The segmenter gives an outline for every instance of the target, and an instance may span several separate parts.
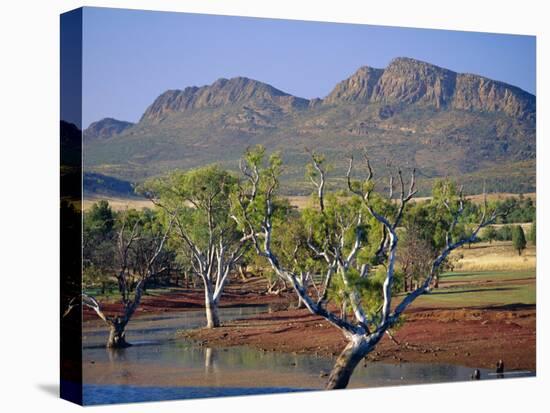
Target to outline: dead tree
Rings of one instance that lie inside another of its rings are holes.
[[[152,278],[165,270],[166,266],[161,266],[158,262],[174,220],[172,218],[166,230],[147,240],[147,248],[143,244],[138,247],[134,245],[142,240],[143,234],[141,230],[142,224],[140,219],[136,220],[128,231],[129,221],[127,213],[118,232],[116,244],[116,252],[118,264],[118,270],[115,275],[117,282],[123,308],[120,314],[113,316],[106,315],[98,301],[93,297],[84,293],[71,300],[63,316],[67,316],[75,306],[85,306],[95,311],[99,318],[105,322],[109,329],[109,335],[107,343],[107,348],[124,348],[132,345],[126,341],[125,333],[127,325],[139,306],[146,283]],[[136,272],[132,271],[132,262],[139,262],[141,271]]]
[[[332,277],[338,276],[347,288],[346,300],[352,311],[352,318],[348,319],[328,309],[323,298],[314,299],[301,283],[300,275],[290,267],[284,266],[272,247],[273,233],[274,198],[280,172],[280,160],[272,157],[269,166],[259,171],[259,156],[247,156],[251,173],[247,176],[249,192],[240,199],[242,225],[259,255],[265,257],[278,276],[288,281],[310,312],[323,318],[336,327],[344,334],[347,344],[337,359],[328,381],[327,389],[346,388],[357,364],[370,353],[392,326],[396,324],[401,315],[415,299],[429,291],[431,281],[449,254],[475,237],[481,229],[494,221],[497,216],[495,210],[488,216],[486,207],[477,227],[469,237],[453,240],[453,231],[464,210],[464,198],[462,194],[454,207],[447,202],[453,216],[446,239],[446,245],[433,261],[429,272],[421,284],[403,298],[398,305],[392,308],[392,291],[398,242],[397,228],[407,204],[415,194],[414,170],[407,193],[401,171],[397,172],[400,190],[396,212],[390,216],[375,210],[372,200],[374,188],[373,171],[365,154],[365,160],[368,176],[361,182],[352,180],[353,159],[350,159],[347,175],[348,188],[352,196],[357,197],[368,212],[385,230],[379,253],[385,257],[385,277],[381,291],[382,305],[375,313],[366,311],[359,292],[350,284],[350,271],[359,252],[364,246],[362,212],[356,215],[351,229],[356,233],[352,245],[346,247],[342,231],[337,234],[327,234],[331,241],[319,246],[311,244],[310,248],[328,264],[324,283],[329,284]],[[313,167],[318,171],[316,184],[319,208],[324,209],[325,172],[319,158],[312,156]],[[390,198],[393,194],[393,179],[390,179]],[[349,225],[350,220],[342,226]]]

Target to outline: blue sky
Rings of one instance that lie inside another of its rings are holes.
[[[364,65],[383,68],[395,57],[404,56],[422,60],[460,72],[474,73],[515,85],[535,94],[536,42],[533,36],[510,35],[313,22],[113,9],[85,8],[83,30],[83,127],[105,116],[136,122],[145,109],[159,94],[168,89],[182,89],[188,86],[209,84],[221,77],[244,76],[265,82],[288,93],[307,98],[326,96],[336,84]]]

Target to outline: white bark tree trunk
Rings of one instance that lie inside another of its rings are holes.
[[[415,184],[415,170],[413,170],[407,195],[402,174],[398,169],[400,192],[397,214],[391,217],[376,212],[369,199],[374,188],[373,173],[368,157],[364,154],[368,175],[363,184],[352,180],[353,157],[351,158],[346,176],[349,191],[357,196],[368,211],[384,228],[384,233],[376,259],[386,265],[386,274],[382,289],[383,301],[381,317],[369,317],[363,308],[360,293],[350,281],[348,271],[356,262],[357,255],[364,246],[364,228],[361,212],[346,223],[339,224],[334,231],[338,232],[337,242],[333,241],[327,229],[324,241],[316,244],[309,238],[307,244],[316,257],[324,258],[329,267],[325,281],[325,293],[334,272],[340,277],[348,293],[343,297],[342,310],[340,316],[324,307],[326,294],[315,303],[300,279],[297,266],[282,264],[272,249],[274,201],[272,197],[279,183],[279,159],[271,163],[260,173],[258,169],[263,163],[263,150],[259,150],[259,162],[254,155],[245,160],[249,164],[241,168],[252,189],[248,195],[244,189],[239,200],[247,233],[258,255],[266,258],[280,279],[288,281],[300,299],[312,314],[319,315],[342,331],[349,342],[337,359],[328,381],[326,389],[338,389],[347,387],[353,371],[359,363],[377,344],[383,336],[398,321],[400,316],[415,299],[428,291],[442,264],[452,251],[473,240],[481,229],[494,222],[499,213],[496,209],[489,215],[486,202],[479,223],[471,235],[453,242],[453,232],[464,210],[464,198],[461,190],[455,206],[451,207],[449,199],[443,202],[453,218],[446,236],[446,246],[432,263],[431,268],[421,285],[405,296],[392,312],[392,288],[394,280],[394,270],[398,240],[397,230],[406,205],[416,193]],[[319,209],[324,216],[323,192],[325,176],[322,166],[323,158],[312,153],[312,163],[318,174],[311,174],[310,179],[318,189]],[[248,208],[256,199],[257,184],[265,174],[263,218],[259,224],[250,218]],[[355,231],[355,242],[349,249],[346,243],[346,232],[351,229]],[[346,308],[349,304],[354,316],[351,321],[346,321]],[[389,203],[393,198],[393,176],[390,176],[390,186]],[[368,276],[367,267],[363,267],[361,275]],[[262,243],[257,234],[262,234]]]
[[[344,350],[340,353],[330,374],[326,389],[342,389],[347,387],[350,379],[355,368],[370,350],[370,346],[366,345],[364,341],[359,337],[355,337],[349,341]]]
[[[218,304],[216,300],[214,300],[213,294],[207,286],[205,289],[205,307],[207,322],[207,328],[215,328],[220,326],[220,322],[218,312]]]
[[[300,279],[301,284],[305,291],[307,291],[309,286],[309,273],[303,272],[301,272]],[[300,295],[298,295],[298,298],[297,309],[301,309],[306,308],[305,302],[302,299]]]

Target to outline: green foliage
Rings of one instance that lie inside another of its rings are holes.
[[[399,247],[397,253],[397,263],[399,267],[400,279],[400,286],[399,291],[407,291],[411,290],[429,274],[433,260],[437,254],[437,250],[434,245],[435,243],[432,236],[421,229],[415,221],[408,223],[401,234]]]
[[[112,231],[114,224],[114,217],[113,212],[108,202],[104,200],[101,200],[94,204],[93,204],[89,211],[85,214],[84,223],[84,227],[85,231],[102,236],[107,236]]]
[[[495,227],[493,226],[487,226],[483,231],[481,237],[484,241],[486,241],[490,242],[490,243],[498,238],[498,233]]]
[[[529,233],[529,241],[531,241],[533,245],[536,245],[536,221],[533,221]]]
[[[130,290],[133,278],[145,275],[147,264],[163,230],[163,223],[159,214],[150,209],[138,210],[132,209],[116,213],[111,208],[107,201],[101,200],[91,206],[89,211],[84,214],[83,225],[83,281],[86,288],[94,288],[98,286],[104,291],[107,286],[111,288],[115,283],[114,275],[119,272],[122,265],[118,242],[122,239],[127,241],[134,233],[135,239],[128,250],[127,263]],[[173,259],[171,252],[165,249],[161,253],[153,269],[163,267]]]
[[[113,177],[98,173],[88,172],[84,172],[82,179],[82,184],[84,192],[84,196],[97,195],[124,197],[131,197],[135,196],[133,187],[130,182]]]
[[[447,237],[449,233],[450,242],[455,242],[460,239],[470,238],[473,230],[483,214],[482,210],[485,206],[480,206],[462,197],[457,184],[449,179],[435,181],[432,190],[432,198],[426,201],[413,203],[405,213],[403,223],[403,234],[398,253],[398,260],[408,288],[419,282],[429,273],[432,261],[445,246],[447,242]],[[448,259],[439,267],[439,272],[452,267],[452,262]],[[488,212],[498,207],[495,203],[486,205]],[[496,233],[484,232],[491,237],[497,237]],[[458,218],[451,231],[451,227],[456,215]],[[457,214],[461,207],[463,213]],[[490,226],[488,231],[494,231]]]
[[[348,287],[345,286],[342,277],[336,276],[331,284],[328,296],[330,300],[340,305],[344,302],[349,303],[349,296],[353,291],[359,295],[368,318],[376,322],[380,316],[379,311],[383,302],[382,288],[385,277],[385,268],[381,266],[373,270],[373,272],[368,278],[361,278],[358,271],[354,269],[350,269],[347,273],[348,283]]]
[[[331,245],[340,243],[343,235],[343,255],[349,254],[355,243],[357,234],[362,243],[362,247],[357,256],[356,268],[349,268],[344,275],[337,272],[333,278],[329,291],[329,298],[340,304],[349,298],[349,294],[353,291],[357,292],[361,298],[363,306],[369,317],[373,318],[380,306],[382,298],[381,293],[383,280],[383,276],[370,276],[366,278],[361,278],[357,269],[364,264],[375,265],[378,258],[374,256],[382,236],[382,225],[367,212],[364,206],[357,197],[338,197],[333,194],[328,194],[325,198],[325,208],[323,213],[319,208],[307,208],[302,213],[303,223],[309,234],[313,243],[318,249],[331,248]],[[372,202],[383,211],[382,199],[380,198]],[[326,273],[327,269],[326,263],[320,259],[316,260]],[[356,220],[360,213],[362,217],[362,225],[356,225]],[[343,276],[347,277],[348,285],[346,288],[343,280]],[[385,270],[381,267],[380,271]]]
[[[274,195],[272,199],[273,210],[271,248],[281,266],[295,274],[310,273],[317,277],[324,277],[329,271],[329,257],[336,253],[342,256],[348,256],[358,240],[360,244],[359,252],[351,267],[336,266],[328,290],[328,299],[340,304],[346,301],[352,291],[359,293],[364,308],[367,313],[372,314],[379,310],[381,295],[381,280],[370,276],[366,278],[360,277],[359,270],[363,264],[375,264],[376,260],[375,253],[382,238],[382,226],[368,211],[361,198],[346,191],[325,192],[322,204],[318,196],[318,187],[314,187],[311,205],[299,212]],[[263,147],[250,149],[244,157],[248,160],[246,174],[257,168],[260,178],[257,196],[253,201],[246,201],[245,209],[248,217],[255,227],[260,227],[261,221],[265,215],[266,202],[266,193],[277,188],[281,171],[279,155],[272,156],[266,163]],[[373,192],[371,198],[371,205],[380,213],[392,216],[396,214],[396,205]],[[321,172],[314,166],[310,166],[305,175],[319,186]],[[314,160],[326,174],[329,169],[325,164],[325,158],[318,154],[313,154]],[[251,182],[244,188],[248,194],[252,192]],[[268,271],[267,276],[274,275]],[[352,185],[363,185],[358,182]]]
[[[455,182],[447,179],[435,181],[432,191],[432,199],[422,202],[416,202],[409,208],[404,217],[404,226],[407,228],[414,228],[417,233],[417,237],[428,242],[434,251],[443,248],[446,243],[446,237],[454,218],[460,206],[460,195],[459,190]],[[470,230],[472,223],[477,218],[478,212],[475,206],[470,202],[464,199],[464,213],[460,215],[459,221],[455,225],[451,235],[451,239],[456,239],[466,236]]]
[[[521,195],[518,197],[511,197],[504,200],[496,202],[497,206],[502,210],[508,211],[506,215],[499,217],[498,223],[522,223],[533,222],[536,218],[536,206],[531,198]]]
[[[508,241],[512,240],[513,229],[511,225],[504,225],[497,230],[497,234],[496,239],[500,241]]]
[[[148,263],[156,249],[160,240],[164,236],[165,228],[163,218],[160,212],[147,208],[140,211],[132,210],[122,213],[117,223],[119,227],[125,221],[124,232],[130,232],[130,226],[137,225],[137,237],[132,244],[130,249],[129,260],[132,272],[142,277],[147,276]],[[154,278],[148,281],[148,285],[155,284],[159,284],[163,275],[161,269],[170,267],[175,258],[173,251],[165,247],[160,253],[150,270],[155,274]]]
[[[236,189],[237,180],[235,176],[215,165],[213,165],[184,172],[177,170],[166,176],[147,181],[136,189],[141,193],[157,198],[165,208],[160,208],[158,212],[166,225],[169,219],[166,210],[176,213],[178,226],[191,236],[198,248],[205,249],[210,241],[210,228],[218,237],[222,234],[234,238],[238,237],[235,222],[230,218],[232,205],[230,200]],[[176,228],[170,239],[170,245],[178,250],[185,249],[185,241],[179,236]]]
[[[344,252],[349,254],[354,242],[358,231],[362,242],[368,243],[369,234],[372,227],[376,226],[357,197],[339,198],[333,194],[327,194],[325,197],[323,213],[318,207],[305,208],[302,212],[303,223],[315,245],[322,247],[328,247],[340,242],[341,231],[343,230],[345,248]],[[365,217],[361,226],[354,225],[359,214]]]
[[[288,212],[283,219],[275,219],[274,226],[275,235],[273,239],[273,249],[283,264],[287,268],[293,268],[297,273],[306,272],[317,273],[323,269],[320,261],[315,259],[307,245],[307,230],[303,219],[296,211]]]
[[[259,145],[247,149],[244,155],[244,164],[247,165],[247,178],[238,186],[238,190],[231,195],[232,212],[238,217],[238,220],[243,226],[246,221],[243,214],[246,212],[248,220],[256,227],[261,223],[265,214],[266,207],[267,191],[273,192],[272,201],[272,205],[274,221],[274,225],[285,220],[289,213],[291,208],[287,199],[277,197],[275,192],[278,187],[279,179],[282,169],[282,159],[278,153],[271,154],[267,160],[265,158],[265,147]],[[246,233],[249,231],[249,227],[238,227],[239,230]],[[254,191],[256,195],[252,200],[250,196]]]
[[[106,273],[104,269],[97,267],[94,263],[90,263],[87,265],[83,266],[83,281],[84,287],[88,290],[92,288],[99,287],[102,295],[105,294],[107,287],[110,291],[114,285],[114,281],[110,278],[108,273]]]
[[[519,255],[521,255],[522,251],[526,248],[526,240],[524,232],[521,226],[517,225],[513,227],[512,236],[512,240],[514,248],[517,250]]]
[[[115,246],[116,242],[115,225],[115,215],[107,201],[102,200],[97,203],[93,204],[89,211],[83,214],[83,281],[86,286],[103,285],[109,281],[109,275],[115,265]]]
[[[166,229],[170,221],[172,225],[168,240],[168,249],[175,253],[175,260],[183,274],[189,280],[194,277],[200,278],[208,295],[212,297],[215,288],[220,288],[215,295],[218,299],[226,279],[225,275],[230,271],[241,256],[241,240],[243,228],[239,228],[234,217],[240,213],[238,206],[239,190],[238,180],[235,175],[223,169],[218,165],[212,165],[185,171],[176,170],[165,176],[147,181],[137,188],[139,192],[154,200],[158,206],[157,211]]]

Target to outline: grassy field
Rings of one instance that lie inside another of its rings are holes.
[[[439,288],[433,290],[430,294],[424,295],[415,302],[414,306],[418,308],[422,307],[439,308],[486,307],[521,304],[526,305],[536,304],[536,247],[530,243],[520,256],[517,252],[510,241],[495,241],[491,243],[485,242],[472,244],[471,248],[465,247],[453,252],[454,264],[454,271],[441,275]],[[87,291],[87,292],[109,302],[118,300],[118,294],[114,284],[108,293],[101,295],[98,289]],[[154,296],[162,296],[172,290],[160,288],[148,290],[147,295]],[[262,283],[262,279],[258,277],[258,282]],[[396,302],[401,300],[397,297]]]
[[[414,305],[418,307],[450,308],[465,307],[485,307],[523,305],[531,305],[536,303],[536,275],[534,270],[520,271],[462,272],[444,274],[441,279],[439,288],[435,289],[430,293],[419,298]]]
[[[458,260],[455,265],[455,271],[441,275],[439,287],[430,293],[419,298],[415,303],[416,307],[450,308],[463,307],[485,307],[509,305],[531,305],[536,303],[536,247],[530,244],[520,257],[514,249],[511,242],[504,241],[500,242],[473,244],[471,248],[465,247],[453,253],[454,258]]]
[[[498,242],[496,241],[492,243],[482,242],[483,243],[472,244],[471,248],[465,247],[452,253],[452,257],[458,260],[455,266],[455,271],[471,272],[486,271],[515,271],[534,270],[536,267],[536,248],[530,243],[520,256],[513,247],[511,241],[506,241]],[[524,231],[529,231],[530,225],[524,224]]]
[[[111,205],[114,210],[123,210],[129,208],[141,209],[146,208],[150,208],[154,205],[148,200],[143,198],[134,198],[108,197],[94,196],[83,200],[83,206],[84,210],[88,210],[92,205],[101,199],[107,200]],[[309,195],[297,195],[287,197],[291,205],[301,209],[314,205],[312,202],[313,198]],[[518,194],[508,193],[492,193],[487,195],[488,201],[501,200],[513,197],[518,197]],[[483,195],[472,195],[466,197],[476,203],[480,203],[483,202]],[[428,197],[417,197],[412,199],[416,202],[431,199]],[[528,193],[523,196],[536,200],[536,193]]]
[[[128,209],[135,209],[140,210],[146,208],[153,208],[154,206],[150,200],[143,198],[125,198],[103,197],[96,197],[92,198],[84,198],[82,204],[84,211],[86,211],[90,209],[92,205],[100,200],[104,200],[108,201],[111,207],[115,211],[122,211]]]
[[[499,192],[494,193],[488,193],[486,197],[487,197],[487,201],[501,201],[505,200],[509,198],[515,198],[519,197],[519,194],[515,193]],[[484,202],[484,198],[483,194],[477,194],[475,195],[467,195],[465,199],[471,200],[473,203],[480,204]],[[536,201],[536,192],[532,192],[523,194],[524,197]],[[431,199],[431,197],[416,197],[412,199],[417,202]]]
[[[83,208],[85,211],[90,209],[92,205],[100,200],[105,200],[109,202],[113,210],[118,211],[129,209],[136,209],[140,210],[146,208],[153,208],[154,206],[148,199],[140,198],[130,198],[108,197],[91,197],[83,199]],[[288,198],[291,205],[295,206],[300,209],[311,206],[312,205],[310,196],[289,196]]]

